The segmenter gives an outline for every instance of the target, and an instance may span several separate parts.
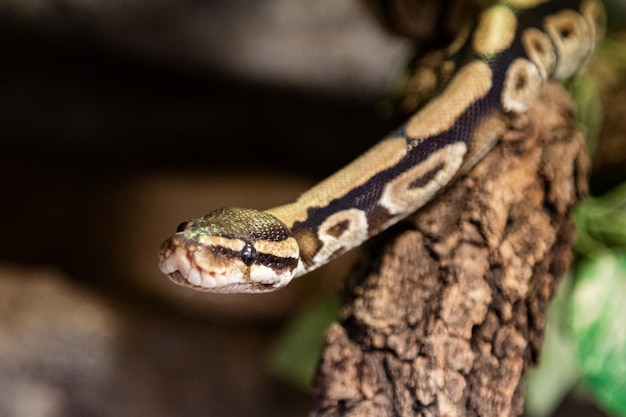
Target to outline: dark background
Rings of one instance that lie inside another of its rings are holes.
[[[313,2],[287,0],[113,2],[57,0],[0,3],[0,315],[0,416],[216,415],[221,416],[306,415],[310,401],[306,393],[267,372],[266,354],[289,317],[321,295],[335,294],[350,260],[339,261],[273,295],[235,296],[199,294],[173,286],[156,268],[158,247],[179,222],[225,204],[264,208],[284,202],[352,159],[394,126],[395,120],[384,117],[383,96],[411,52],[409,41],[385,33],[358,2],[326,0]],[[593,183],[598,193],[625,178],[624,161],[611,150],[612,160],[598,162]],[[564,405],[560,415],[593,415],[575,403]]]

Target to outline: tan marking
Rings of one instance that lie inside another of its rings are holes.
[[[202,270],[214,272],[219,275],[229,275],[234,276],[238,275],[243,276],[247,267],[239,257],[226,257],[217,255],[216,253],[210,250],[202,250],[191,253],[193,259],[193,263]]]
[[[450,45],[446,48],[446,52],[448,56],[452,55],[456,53],[461,49],[468,39],[471,33],[471,25],[467,21],[459,31],[457,36]]]
[[[563,80],[574,74],[582,65],[590,54],[593,47],[592,30],[583,16],[571,10],[564,10],[560,12],[549,16],[544,19],[544,26],[546,31],[551,38],[555,46],[557,54],[557,64],[553,76],[558,80]]]
[[[298,243],[294,237],[290,237],[282,241],[273,242],[271,241],[256,241],[254,244],[255,249],[260,253],[271,255],[283,258],[299,258],[299,248]]]
[[[452,60],[443,61],[439,70],[439,80],[438,80],[441,85],[445,85],[448,81],[453,75],[456,68],[456,63]]]
[[[483,117],[475,129],[472,137],[470,150],[464,159],[463,164],[459,171],[458,175],[462,175],[466,173],[490,150],[494,147],[499,138],[503,135],[507,128],[507,122],[508,118],[499,111],[495,111]]]
[[[537,67],[541,76],[544,80],[549,78],[553,70],[556,63],[556,55],[549,36],[543,32],[535,28],[527,28],[522,34],[521,40],[524,48],[527,54]]]
[[[342,196],[351,190],[365,183],[375,174],[397,164],[406,154],[407,146],[405,138],[397,137],[383,140],[351,163],[334,174],[302,194],[295,202],[267,210],[267,212],[275,216],[292,229],[294,222],[303,221],[307,218],[307,209],[313,207],[324,207],[332,200]]]
[[[521,58],[516,58],[507,70],[506,76],[501,97],[502,108],[508,112],[522,113],[526,111],[528,106],[538,95],[542,84],[542,80],[537,66],[529,60]]]
[[[253,243],[257,252],[287,258],[297,258],[299,253],[298,247],[298,243],[295,238],[290,237],[284,240],[278,242],[259,240]],[[216,236],[201,236],[198,240],[201,246],[210,247],[222,247],[235,252],[240,252],[247,243],[239,239]]]
[[[406,215],[416,210],[432,198],[434,194],[445,186],[461,167],[467,148],[463,142],[456,142],[438,150],[421,163],[411,168],[397,177],[386,185],[379,203],[393,216],[398,215]],[[437,172],[430,181],[418,188],[411,188],[411,185],[423,178],[425,174],[431,174],[433,169],[441,164],[442,169]]]
[[[510,46],[514,39],[517,25],[517,20],[515,15],[512,10],[507,7],[501,6],[495,6],[488,9],[480,15],[478,24],[471,44],[475,52],[481,55],[493,55],[501,52]]]
[[[435,98],[409,120],[406,126],[406,132],[409,138],[414,139],[425,138],[439,134],[449,129],[463,112],[472,104],[486,95],[491,87],[492,83],[492,71],[484,61],[474,61],[461,68],[441,95]]]
[[[321,246],[321,242],[319,240],[317,236],[312,230],[308,229],[301,229],[294,235],[298,243],[300,250],[300,258],[306,268],[311,267],[313,258],[318,251]]]
[[[431,97],[436,89],[438,81],[438,76],[432,68],[426,67],[418,67],[408,78],[404,86],[405,94],[402,100],[402,107],[408,111],[413,111],[423,102],[428,98]]]
[[[547,2],[549,0],[506,0],[504,3],[511,7],[524,9],[527,8],[531,8],[543,3]]]
[[[350,223],[347,219],[343,221],[338,223],[334,225],[327,230],[327,234],[332,236],[336,238],[338,238],[345,232],[349,229]]]
[[[242,250],[245,245],[245,242],[239,239],[234,238],[230,238],[219,236],[203,235],[197,239],[200,244],[207,247],[223,247],[230,250],[237,252]]]
[[[368,238],[368,224],[366,214],[364,211],[355,208],[351,208],[333,214],[326,219],[318,229],[318,236],[323,245],[313,258],[313,263],[323,263],[332,257],[359,245]],[[336,226],[347,221],[347,228],[341,235],[336,236],[329,232]]]
[[[593,38],[598,39],[603,37],[606,23],[606,14],[604,8],[600,2],[595,0],[585,0],[581,6],[581,12],[591,30]]]

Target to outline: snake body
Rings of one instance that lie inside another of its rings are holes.
[[[595,0],[508,0],[497,2],[482,12],[476,22],[448,47],[438,77],[443,86],[438,94],[419,109],[402,125],[357,159],[289,203],[265,211],[239,208],[221,208],[197,219],[181,223],[174,235],[161,246],[159,268],[176,283],[201,290],[219,292],[266,292],[282,287],[294,278],[314,269],[379,233],[423,206],[451,181],[469,170],[497,141],[507,128],[508,116],[512,113],[523,113],[537,96],[543,83],[551,79],[562,81],[576,73],[587,62],[602,31],[604,15],[602,6]]]

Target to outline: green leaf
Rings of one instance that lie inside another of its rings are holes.
[[[597,82],[593,75],[585,73],[575,77],[567,83],[567,88],[576,104],[576,117],[578,122],[585,127],[586,133],[586,142],[588,151],[592,156],[596,148],[600,132],[602,121],[602,103]]]
[[[602,406],[611,411],[626,417],[626,252],[618,253],[608,252],[582,262],[579,275],[572,294],[570,309],[570,322],[573,338],[576,343],[576,359],[583,380]]]
[[[587,199],[576,211],[574,217],[577,225],[578,237],[575,248],[582,254],[592,256],[597,253],[603,253],[609,249],[626,251],[626,182],[600,197]]]
[[[339,315],[340,301],[338,296],[321,301],[302,312],[290,323],[282,336],[271,351],[269,358],[269,368],[275,374],[306,390],[310,389],[311,383],[320,354],[326,329],[332,321],[337,319]]]
[[[567,276],[560,285],[557,293],[548,310],[548,321],[538,367],[531,370],[528,375],[525,385],[525,414],[534,417],[545,417],[552,414],[578,381],[578,374],[575,364],[574,347],[570,338],[564,331],[564,327],[568,311],[568,297],[570,293],[572,281],[571,277]]]

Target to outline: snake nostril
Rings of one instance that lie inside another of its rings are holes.
[[[182,222],[177,226],[176,231],[178,233],[184,231],[188,224],[188,222]]]

